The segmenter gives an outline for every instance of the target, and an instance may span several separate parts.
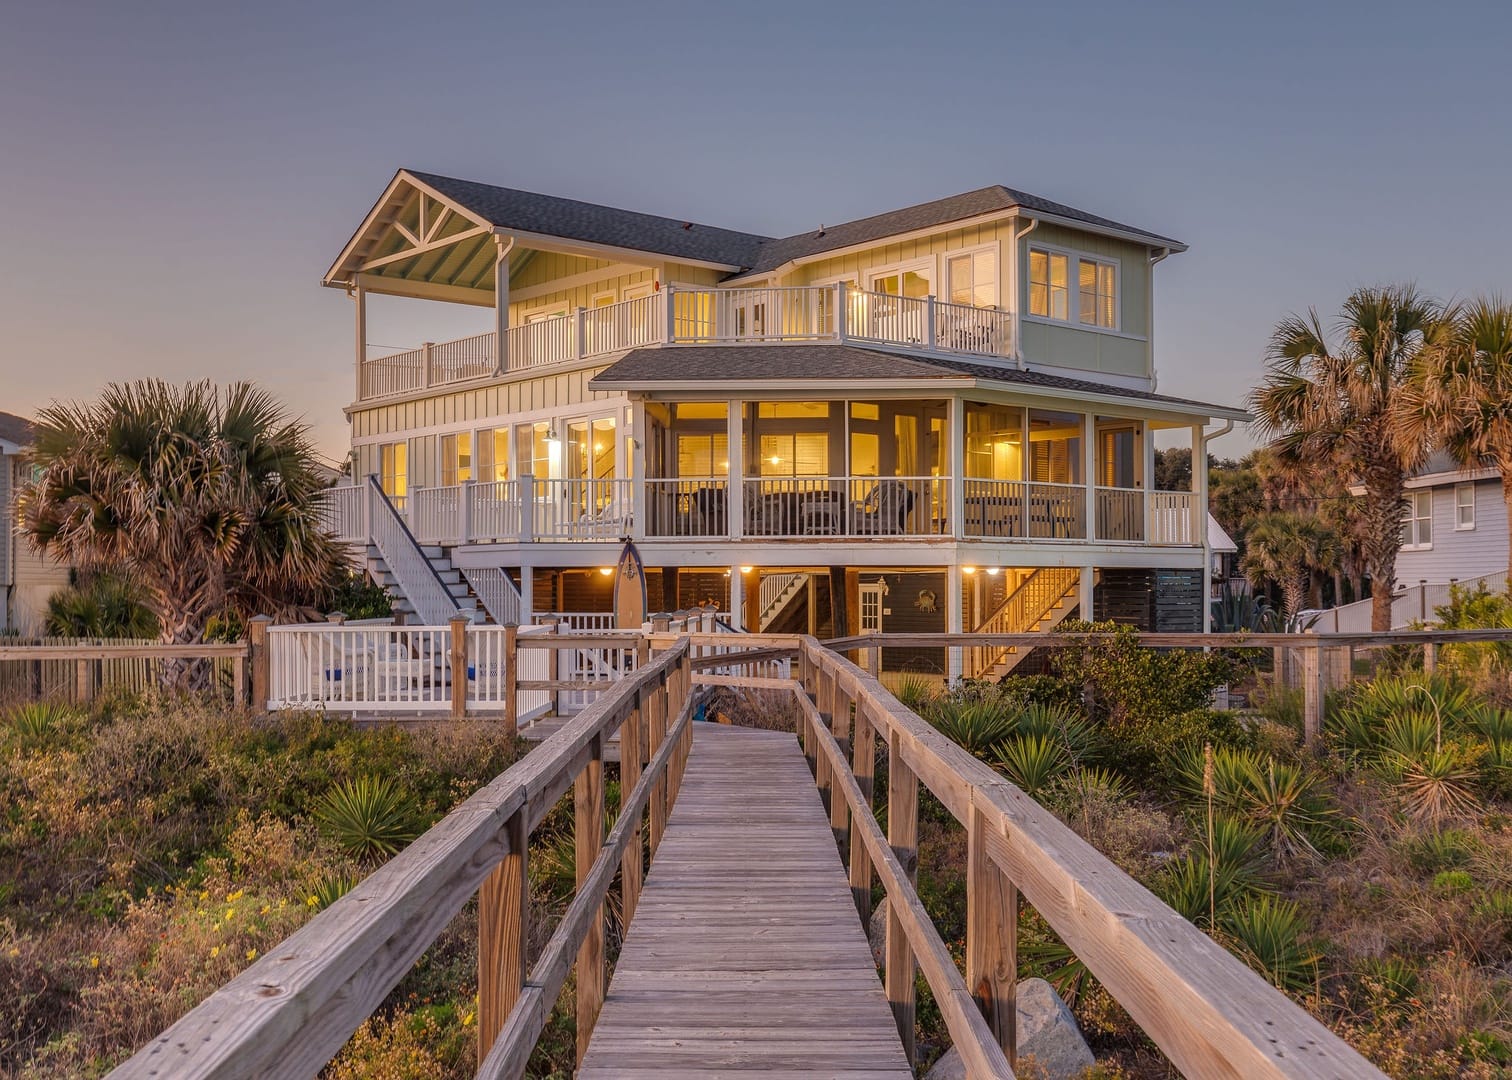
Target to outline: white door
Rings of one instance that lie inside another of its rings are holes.
[[[879,582],[870,584],[861,583],[859,591],[859,634],[882,633],[883,600],[885,595],[885,586]]]

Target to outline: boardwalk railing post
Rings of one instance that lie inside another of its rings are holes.
[[[888,842],[912,882],[917,880],[917,836],[918,778],[902,758],[900,733],[892,731],[888,741]],[[886,993],[908,1060],[912,1063],[915,1058],[915,960],[898,913],[899,902],[889,902],[886,932],[884,980]]]
[[[523,808],[511,815],[504,827],[509,849],[503,860],[484,881],[479,893],[478,918],[478,973],[479,995],[478,1018],[478,1060],[482,1061],[496,1040],[523,987],[526,970],[526,950],[529,937],[529,917],[526,812]]]
[[[251,663],[251,681],[252,707],[255,712],[261,713],[267,710],[270,697],[270,658],[268,630],[274,620],[268,615],[258,615],[249,620],[249,651]]]
[[[246,708],[248,691],[247,680],[247,655],[239,652],[233,659],[232,669],[233,691],[233,706],[238,709]]]
[[[1324,696],[1321,647],[1314,643],[1303,647],[1304,733],[1304,744],[1309,748],[1315,748],[1321,734],[1324,705]]]
[[[988,819],[974,802],[969,811],[966,890],[967,900],[966,985],[1011,1062],[1016,1058],[1017,889],[989,859],[986,848]]]
[[[1425,675],[1432,677],[1436,673],[1437,644],[1431,640],[1423,644],[1423,667]]]
[[[595,736],[591,743],[590,759],[574,781],[576,883],[579,889],[583,888],[603,845],[605,824],[602,736]],[[604,907],[601,902],[577,953],[576,972],[576,1038],[577,1060],[580,1066],[586,1053],[596,1019],[604,1001],[606,985]]]
[[[456,719],[464,718],[466,714],[468,679],[468,667],[467,628],[471,619],[460,612],[450,618],[450,656],[451,718]]]
[[[835,680],[832,703],[834,711],[831,721],[832,732],[843,756],[850,750],[851,710],[851,699]],[[849,827],[849,807],[838,779],[831,769],[830,822],[838,845],[846,851],[847,834]]]
[[[649,706],[647,750],[649,755],[654,755],[665,741],[668,723],[666,714],[667,698],[666,693],[667,677],[664,671],[652,684],[649,690]],[[650,802],[650,822],[649,831],[650,853],[653,861],[665,831],[668,813],[666,796],[667,790],[666,775],[664,771],[654,782]]]
[[[832,724],[836,687],[833,673],[826,664],[819,670],[817,707],[819,714],[818,723],[828,726]],[[810,755],[814,771],[815,781],[827,816],[830,811],[833,797],[828,756],[818,751],[817,738]]]
[[[638,691],[620,731],[620,788],[623,800],[635,788],[643,772],[644,691]],[[640,823],[640,816],[638,812],[631,830],[631,838],[621,859],[621,875],[624,925],[628,927],[633,919],[643,882],[644,860],[643,835]]]
[[[508,735],[517,735],[519,730],[518,685],[519,668],[518,627],[515,623],[508,623],[504,630],[504,690],[503,688],[505,725]]]
[[[853,755],[853,771],[869,812],[873,805],[875,754],[875,729],[868,714],[864,698],[857,701],[854,722]],[[872,865],[861,828],[851,828],[849,868],[851,890],[863,925],[869,924],[871,907]]]

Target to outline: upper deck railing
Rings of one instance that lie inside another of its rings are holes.
[[[847,342],[1001,360],[1014,357],[1013,315],[1006,311],[947,302],[931,297],[908,297],[835,285],[734,289],[668,285],[657,293],[596,308],[584,308],[507,329],[502,362],[493,332],[363,360],[359,380],[359,400],[376,399],[485,378],[509,372],[567,363],[652,345],[765,344],[803,342]]]

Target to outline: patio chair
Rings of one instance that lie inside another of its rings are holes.
[[[852,530],[855,535],[896,535],[906,532],[908,515],[914,506],[914,495],[902,481],[889,479],[879,481],[871,488],[863,499],[852,504]]]

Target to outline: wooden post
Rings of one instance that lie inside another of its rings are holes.
[[[819,750],[819,741],[816,735],[812,749],[812,761],[815,780],[827,817],[830,812],[832,791],[828,755]],[[827,726],[831,724],[835,685],[833,674],[826,670],[821,670],[819,679],[817,708],[819,715],[817,723]]]
[[[620,787],[622,800],[626,800],[641,778],[643,757],[644,692],[637,692],[628,715],[620,728]],[[621,859],[621,874],[623,909],[623,924],[628,927],[632,921],[643,882],[644,852],[639,814],[632,828],[630,840]]]
[[[79,704],[86,704],[93,698],[93,674],[90,661],[86,659],[80,659],[75,662],[75,701]]]
[[[868,810],[872,807],[875,758],[875,728],[862,703],[858,701],[854,721],[853,754],[853,772]],[[872,865],[860,828],[851,829],[849,870],[851,889],[863,927],[869,924],[871,909]]]
[[[514,622],[505,625],[504,639],[504,720],[507,731],[512,737],[518,735],[519,727],[518,692],[517,688],[519,669],[518,626]]]
[[[874,645],[867,649],[865,655],[867,672],[874,678],[880,680],[881,668],[881,646]]]
[[[238,710],[246,708],[248,691],[247,682],[247,658],[246,653],[238,653],[233,659],[233,705]]]
[[[966,985],[1011,1062],[1016,1057],[1016,1017],[1015,996],[1017,976],[1016,932],[1017,926],[1017,889],[989,859],[986,849],[987,818],[975,804],[969,809],[966,894],[967,908]]]
[[[576,883],[582,888],[602,847],[605,823],[603,765],[603,741],[601,736],[592,739],[590,760],[574,781]],[[576,972],[576,1044],[578,1065],[582,1063],[596,1021],[604,1000],[606,988],[604,908],[601,903],[577,953]]]
[[[846,752],[850,749],[851,711],[851,701],[836,681],[834,685],[832,703],[834,710],[831,722],[832,730],[843,759]],[[832,776],[830,814],[830,822],[837,844],[844,852],[847,848],[847,833],[849,829],[849,805],[844,795],[838,776]]]
[[[529,934],[529,915],[526,812],[524,807],[511,815],[504,828],[510,851],[484,881],[479,893],[478,962],[479,999],[478,1020],[478,1060],[483,1060],[496,1040],[523,987],[526,971],[526,951]]]
[[[1321,734],[1324,703],[1324,692],[1321,666],[1321,648],[1314,644],[1303,648],[1304,730],[1304,745],[1309,748],[1315,748]]]
[[[1436,671],[1436,661],[1438,648],[1436,642],[1428,641],[1423,644],[1423,667],[1425,675],[1432,677]]]
[[[450,618],[449,622],[451,634],[450,655],[451,716],[454,720],[464,718],[466,714],[468,675],[467,629],[470,620],[466,614],[458,613]]]
[[[268,632],[273,620],[268,615],[258,615],[249,620],[249,653],[251,664],[251,690],[253,711],[259,713],[267,711],[270,696],[270,656]]]
[[[666,737],[667,727],[666,704],[666,677],[664,673],[650,688],[647,748],[648,755],[653,755],[658,751]],[[667,786],[665,772],[653,784],[650,801],[650,822],[649,831],[650,853],[653,861],[665,830],[668,813],[666,800]]]
[[[917,882],[917,839],[918,779],[909,766],[902,759],[900,734],[891,732],[888,741],[888,841],[911,881]],[[886,993],[909,1063],[915,1060],[915,960],[898,914],[900,901],[895,897],[889,904],[886,934],[884,983]]]

